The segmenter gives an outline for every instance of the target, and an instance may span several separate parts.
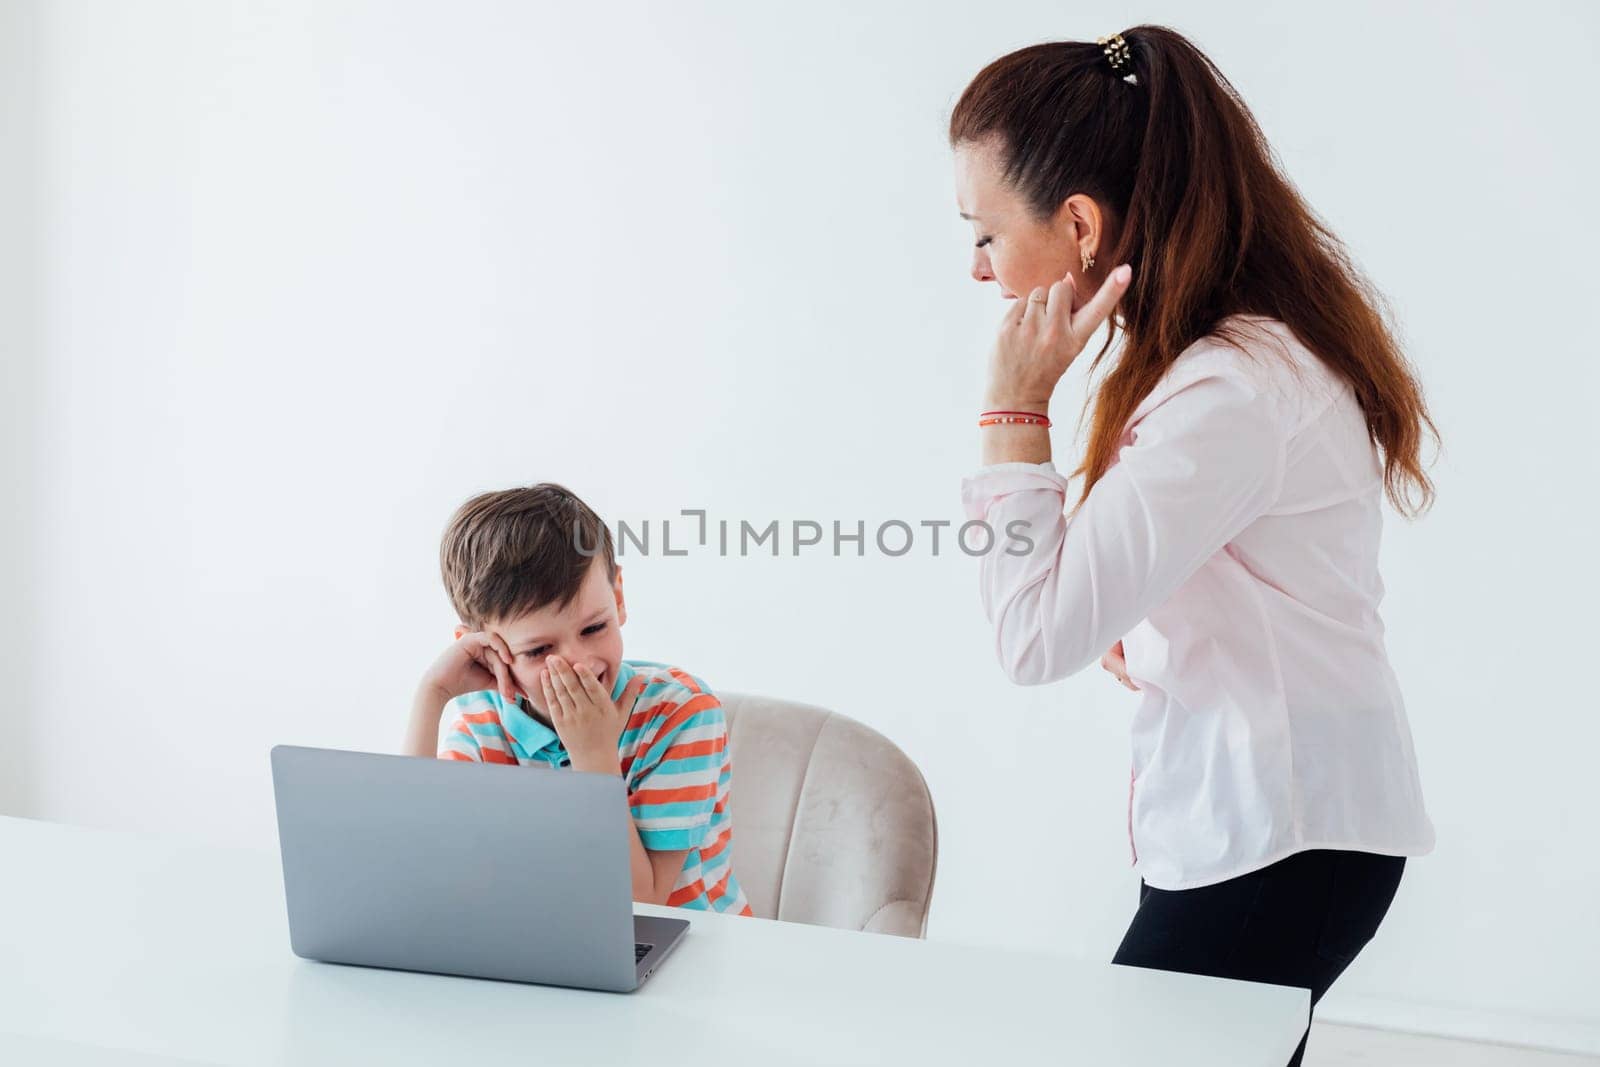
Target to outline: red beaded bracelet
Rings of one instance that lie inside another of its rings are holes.
[[[1014,424],[1021,425],[1036,425],[1047,429],[1053,426],[1048,416],[1032,412],[1012,411],[988,411],[980,413],[979,427]]]

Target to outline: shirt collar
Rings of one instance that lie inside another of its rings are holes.
[[[558,768],[568,762],[568,756],[556,732],[533,716],[520,700],[512,704],[502,704],[500,711],[501,724],[512,742],[514,755],[519,760],[537,760]]]
[[[619,660],[617,675],[614,681],[610,696],[613,702],[619,700],[624,690],[636,672],[627,661]]]

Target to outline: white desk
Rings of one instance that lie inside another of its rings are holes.
[[[1026,954],[667,909],[694,922],[684,941],[638,993],[621,995],[338,966],[302,961],[290,952],[277,854],[217,848],[175,840],[0,817],[0,1064],[151,1067],[174,1064],[470,1064],[741,1065],[1055,1063],[1100,1067],[1120,1065],[1283,1067],[1301,1035],[1309,1004],[1304,990],[1149,971],[1044,954]]]

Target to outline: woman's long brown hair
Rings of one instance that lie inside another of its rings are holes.
[[[1143,25],[1123,32],[1132,62],[1115,72],[1099,44],[1048,42],[1016,50],[986,66],[963,92],[949,120],[950,146],[999,144],[1005,181],[1025,199],[1036,221],[1048,222],[1070,194],[1088,194],[1111,216],[1116,248],[1099,250],[1105,264],[1132,263],[1134,278],[1115,315],[1111,335],[1091,364],[1091,372],[1106,358],[1119,324],[1126,336],[1121,354],[1096,391],[1090,439],[1078,474],[1086,475],[1080,503],[1109,466],[1130,416],[1184,349],[1205,335],[1230,336],[1223,318],[1244,312],[1279,319],[1355,391],[1371,438],[1383,453],[1385,490],[1399,513],[1416,516],[1431,507],[1435,490],[1419,459],[1423,427],[1438,441],[1418,380],[1401,351],[1378,293],[1354,266],[1344,246],[1283,175],[1254,117],[1219,69],[1185,37],[1166,27]]]

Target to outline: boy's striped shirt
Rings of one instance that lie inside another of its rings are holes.
[[[650,851],[688,850],[683,867],[668,898],[668,905],[748,915],[753,914],[731,867],[732,819],[730,805],[731,770],[725,717],[718,699],[700,679],[674,667],[643,660],[622,660],[611,692],[615,701],[637,673],[648,679],[618,742],[620,768],[627,786],[631,813],[643,846]],[[496,690],[465,694],[452,700],[446,710],[454,716],[452,726],[441,742],[439,758],[525,765],[569,766],[569,758],[558,736],[520,703],[507,705]]]

